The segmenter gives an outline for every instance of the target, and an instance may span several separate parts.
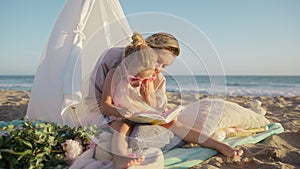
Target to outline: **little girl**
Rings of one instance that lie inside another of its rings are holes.
[[[133,158],[137,156],[133,154],[128,150],[128,144],[126,138],[130,133],[132,128],[132,122],[125,119],[136,112],[141,112],[147,110],[162,110],[166,107],[167,99],[163,89],[162,91],[157,85],[153,83],[158,74],[155,71],[155,67],[158,62],[158,53],[153,49],[147,46],[144,40],[140,34],[136,33],[132,37],[132,44],[126,47],[124,51],[124,58],[118,67],[109,71],[104,83],[101,106],[101,110],[106,116],[109,123],[113,130],[113,135],[111,147],[111,150],[113,154],[113,160],[114,168],[125,168],[118,162],[122,159],[128,157],[127,167],[131,165],[138,165],[143,161],[143,157],[139,158]]]

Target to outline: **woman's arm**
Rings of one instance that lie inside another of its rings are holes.
[[[119,108],[113,105],[113,101],[112,96],[113,98],[113,92],[112,87],[115,87],[113,86],[112,85],[112,79],[114,75],[115,69],[113,69],[109,71],[106,78],[105,79],[104,85],[103,87],[102,100],[100,104],[100,108],[103,114],[110,116],[123,117],[122,115],[123,113],[126,114],[127,110],[128,109],[125,109]],[[122,112],[122,114],[119,113]]]

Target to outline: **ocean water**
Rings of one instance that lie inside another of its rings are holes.
[[[170,76],[166,75],[167,83],[167,91],[172,92],[179,92],[201,94],[207,94],[212,95],[216,94],[229,95],[239,95],[262,96],[300,96],[300,76]],[[31,90],[32,84],[33,84],[34,76],[0,76],[0,90]]]
[[[0,74],[0,90],[31,90],[32,84],[33,84],[34,76],[32,75],[23,75],[5,76],[1,76]]]
[[[198,93],[202,93],[212,95],[216,94],[227,95],[239,95],[262,96],[300,96],[300,76],[166,76],[167,80],[167,90],[175,92]]]

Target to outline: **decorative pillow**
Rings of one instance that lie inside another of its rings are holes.
[[[265,126],[270,123],[268,119],[267,119],[262,115],[257,113],[250,109],[245,108],[235,103],[230,102],[226,102],[223,115],[219,122],[219,126],[218,128],[232,127],[233,126],[239,127],[245,129],[259,128]]]
[[[199,130],[204,134],[210,136],[219,129],[230,127],[238,127],[244,129],[259,128],[265,126],[270,123],[264,116],[253,111],[249,109],[243,107],[235,103],[226,101],[219,99],[202,99],[198,101],[187,105],[185,105],[184,111],[179,115],[178,119],[181,123],[186,125],[189,127]],[[205,141],[206,138],[199,138],[199,140]]]

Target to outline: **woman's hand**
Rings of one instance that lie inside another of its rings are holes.
[[[175,119],[170,122],[166,124],[161,124],[159,125],[165,128],[169,128],[174,124],[177,122],[177,116]]]

